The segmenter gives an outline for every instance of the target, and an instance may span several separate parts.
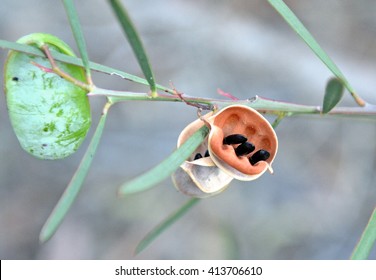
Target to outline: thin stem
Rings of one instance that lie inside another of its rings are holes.
[[[74,78],[65,72],[60,69],[57,65],[49,49],[48,44],[47,46],[46,44],[41,47],[43,51],[48,59],[51,65],[52,69],[53,72],[68,81],[79,87],[80,87],[89,92],[92,91],[95,86],[92,84],[91,77],[89,80],[89,84],[87,84]]]
[[[275,129],[281,122],[285,117],[289,115],[289,113],[279,113],[277,117],[272,124],[272,127]]]
[[[195,97],[182,94],[183,93],[176,94],[176,90],[165,89],[164,91],[172,94],[160,94],[156,97],[152,98],[148,93],[137,93],[133,92],[109,90],[95,87],[94,85],[86,84],[72,77],[60,69],[53,58],[47,45],[43,45],[42,49],[49,60],[51,64],[53,72],[80,87],[88,91],[88,96],[105,96],[112,104],[124,101],[157,101],[184,102],[189,105],[197,104],[197,107],[209,108],[218,107],[223,107],[236,104],[242,104],[253,108],[265,114],[283,115],[290,116],[301,114],[321,114],[322,110],[321,106],[309,106],[273,100],[257,96],[243,100],[229,100]],[[361,107],[336,107],[327,115],[334,116],[362,117],[376,119],[376,106],[365,102],[361,99],[357,99],[360,103]]]
[[[242,104],[253,108],[265,114],[269,114],[289,116],[300,114],[313,114],[320,115],[322,111],[321,106],[310,106],[291,103],[278,101],[256,96],[252,98],[243,100],[234,100],[216,99],[196,97],[185,95],[183,99],[176,95],[159,94],[157,98],[151,98],[148,93],[141,93],[109,90],[96,87],[89,94],[89,96],[106,96],[114,103],[125,101],[156,101],[179,102],[199,103],[205,105],[215,105],[219,107],[223,107],[236,104]],[[376,105],[366,104],[366,106],[360,107],[336,107],[327,115],[332,116],[340,116],[376,118]]]
[[[140,84],[144,85],[148,85],[148,82],[144,79],[113,68],[96,63],[90,61],[90,69],[106,74],[119,76],[120,78],[124,79]],[[42,52],[40,52],[38,48],[31,46],[18,43],[5,41],[0,39],[0,47],[9,49],[30,54],[42,57],[46,55]],[[82,60],[76,57],[69,56],[61,53],[54,53],[54,58],[59,61],[79,66],[83,66]],[[366,113],[373,110],[368,109],[371,107],[375,106],[366,102],[361,98],[352,90],[350,92],[357,104],[363,107],[366,107],[367,109],[364,110],[364,114],[370,115]],[[172,95],[175,95],[173,90],[158,84],[156,88]],[[97,95],[102,95],[100,94],[94,94]],[[375,114],[373,113],[370,114],[373,115]]]

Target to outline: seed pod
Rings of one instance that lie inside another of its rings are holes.
[[[262,175],[267,170],[272,171],[271,165],[277,152],[278,146],[278,140],[273,128],[265,118],[255,110],[243,105],[233,105],[224,108],[215,114],[206,119],[211,127],[208,142],[208,147],[211,158],[216,165],[231,176],[237,179],[246,181],[255,179]],[[259,150],[264,150],[270,153],[269,158],[258,162],[253,165],[251,165],[247,156],[238,156],[250,150],[243,151],[243,148],[237,148],[242,150],[237,152],[232,145],[223,144],[224,140],[230,135],[242,135]]]
[[[9,51],[4,70],[4,81],[7,104],[10,120],[15,133],[23,149],[34,156],[43,159],[58,159],[63,158],[75,152],[84,140],[91,124],[90,105],[85,91],[55,74],[43,70],[31,63],[33,62],[47,68],[51,68],[49,61],[45,58],[15,51]],[[40,47],[46,44],[50,50],[71,56],[75,55],[68,45],[56,37],[48,34],[34,33],[18,39],[19,43]],[[57,62],[59,68],[77,80],[85,81],[85,74],[81,67]]]
[[[176,188],[183,193],[190,196],[202,198],[212,196],[221,192],[226,189],[228,185],[232,180],[233,178],[216,166],[207,152],[207,137],[202,144],[193,152],[192,156],[185,161],[172,175],[173,182]],[[177,146],[179,147],[195,132],[204,125],[204,122],[200,120],[196,120],[187,126],[181,133],[179,137]],[[201,158],[196,158],[197,154],[204,155],[206,156]],[[210,112],[207,116],[212,115]]]

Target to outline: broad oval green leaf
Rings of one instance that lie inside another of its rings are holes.
[[[328,82],[326,86],[324,99],[323,102],[323,106],[322,113],[326,114],[327,113],[329,112],[339,103],[343,96],[344,89],[344,85],[342,81],[337,78],[333,78],[328,81]]]
[[[91,124],[90,105],[85,91],[55,74],[41,69],[41,67],[52,68],[47,58],[32,55],[11,50],[8,55],[4,70],[4,81],[7,104],[10,120],[15,133],[23,149],[34,156],[43,159],[58,159],[63,158],[75,152],[84,140]],[[58,38],[49,34],[36,33],[20,38],[18,43],[40,47],[45,44],[53,51],[71,56],[75,56],[71,48]],[[78,80],[85,81],[85,76],[81,67],[57,62],[59,68]]]

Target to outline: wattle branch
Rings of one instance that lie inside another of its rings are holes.
[[[216,105],[220,107],[236,104],[243,104],[258,110],[263,113],[279,115],[284,114],[288,116],[303,114],[311,114],[318,115],[322,114],[322,106],[311,106],[273,100],[257,96],[245,100],[215,99],[189,96],[184,94],[184,100],[173,92],[175,90],[157,84],[157,89],[164,92],[166,94],[158,94],[158,96],[153,98],[147,93],[139,93],[123,91],[117,91],[98,88],[94,86],[88,96],[106,96],[114,103],[125,101],[155,101],[182,102],[187,101],[191,103],[195,103],[207,105]],[[343,107],[336,107],[329,112],[326,116],[336,116],[357,117],[369,119],[376,119],[376,106],[372,104],[366,103],[365,106]],[[144,79],[113,68],[96,63],[90,61],[90,69],[103,73],[117,76],[130,81],[148,86],[148,82]],[[35,47],[8,41],[0,40],[0,47],[27,53],[42,57],[46,56],[44,52]],[[71,57],[51,50],[51,54],[55,60],[75,65],[82,66],[82,60],[76,57]]]
[[[160,94],[156,97],[151,98],[151,96],[147,93],[143,93],[109,90],[95,87],[89,94],[89,96],[106,96],[114,103],[125,101],[154,101],[177,102],[187,102],[205,105],[211,105],[220,108],[236,104],[242,104],[253,108],[265,114],[269,114],[290,116],[304,114],[309,114],[322,115],[322,106],[314,106],[304,105],[280,101],[264,98],[259,96],[255,96],[251,98],[242,100],[234,100],[216,99],[190,96],[185,94],[181,96],[174,94]],[[367,103],[364,107],[357,106],[351,107],[336,107],[327,114],[330,116],[361,117],[361,118],[376,119],[376,105]]]

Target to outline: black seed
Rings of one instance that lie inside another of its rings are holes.
[[[194,158],[194,160],[196,160],[202,158],[202,155],[199,153],[197,153]]]
[[[18,80],[19,82],[19,78],[17,77],[13,77],[12,80],[17,82]]]
[[[204,157],[209,157],[210,155],[208,150],[206,150]]]
[[[253,154],[249,159],[250,163],[253,165],[260,161],[264,161],[268,159],[270,157],[270,153],[268,151],[264,150],[261,149]]]
[[[247,141],[247,138],[244,136],[240,134],[233,134],[228,136],[223,139],[223,144],[231,145],[232,144],[239,144],[243,143]]]
[[[249,142],[245,142],[238,146],[235,150],[236,155],[239,156],[243,156],[248,154],[254,151],[255,150],[255,146],[253,144]]]

